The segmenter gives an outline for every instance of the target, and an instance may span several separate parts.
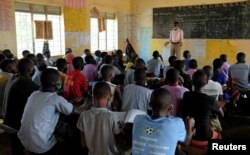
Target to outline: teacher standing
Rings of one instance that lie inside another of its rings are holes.
[[[181,48],[183,41],[184,37],[183,30],[180,28],[179,23],[180,22],[175,21],[174,24],[174,26],[173,30],[170,31],[170,36],[169,41],[171,45],[171,56],[175,56],[179,59],[181,59],[181,53],[180,55],[181,49]]]

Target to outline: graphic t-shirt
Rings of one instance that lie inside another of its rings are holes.
[[[149,116],[145,115],[139,115],[135,117],[133,128],[133,137],[132,154],[135,155],[144,155],[148,154],[157,155],[174,155],[175,153],[177,142],[184,142],[186,137],[186,132],[183,120],[182,119],[177,117],[167,118],[161,118],[153,119]]]

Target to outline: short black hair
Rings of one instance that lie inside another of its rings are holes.
[[[90,50],[88,49],[84,49],[84,53],[87,54],[85,53],[90,53]]]
[[[108,55],[108,52],[101,52],[101,58],[105,59],[104,58]]]
[[[113,57],[110,55],[106,55],[104,58],[104,62],[107,64],[112,64],[113,62]]]
[[[80,56],[73,58],[72,64],[73,64],[74,69],[81,70],[82,70],[84,65],[84,61],[83,61],[82,57],[78,57]]]
[[[159,52],[157,50],[153,52],[153,57],[156,58],[159,56]]]
[[[174,66],[177,59],[177,57],[175,56],[170,56],[168,59],[168,61],[170,65],[170,66]]]
[[[189,50],[185,50],[183,53],[183,57],[186,59],[189,57],[190,53],[190,51]]]
[[[105,82],[98,82],[94,85],[93,92],[93,96],[98,99],[101,99],[107,96],[110,96],[111,94],[111,89],[109,85]]]
[[[198,66],[197,60],[195,59],[191,59],[189,62],[189,68],[194,69],[196,69]]]
[[[86,65],[87,64],[93,64],[94,62],[94,57],[91,55],[87,55],[85,58]]]
[[[134,75],[134,81],[137,82],[145,82],[146,80],[146,73],[145,69],[141,68],[139,68],[135,70]]]
[[[28,50],[24,50],[22,53],[22,55],[29,54],[30,54],[30,51]]]
[[[2,53],[2,54],[6,56],[7,59],[9,59],[13,58],[13,55],[10,49],[4,49]]]
[[[116,50],[116,54],[118,57],[122,57],[123,55],[123,53],[121,49],[118,49]]]
[[[175,63],[174,68],[178,70],[179,71],[181,71],[184,67],[185,66],[184,61],[180,60],[176,60]]]
[[[1,63],[5,60],[6,60],[6,56],[2,54],[0,54],[0,65],[1,67]]]
[[[108,78],[112,73],[113,71],[114,73],[114,69],[113,66],[109,65],[104,65],[101,69],[101,74],[104,79]]]
[[[29,67],[33,67],[34,65],[34,64],[30,59],[26,58],[23,58],[19,60],[18,65],[18,70],[21,75],[25,75],[29,68]]]
[[[100,50],[96,50],[95,53],[95,54],[97,57],[101,57],[101,51]]]
[[[70,48],[66,48],[65,53],[66,56],[67,54],[72,52],[72,49]]]
[[[220,57],[221,61],[223,62],[227,62],[227,55],[225,54],[221,54]]]
[[[237,54],[237,62],[240,63],[245,63],[245,57],[246,57],[245,53],[241,52]]]
[[[28,54],[26,58],[30,59],[35,65],[37,61],[37,57],[33,54]]]
[[[151,95],[150,102],[150,106],[151,104],[152,109],[154,112],[158,112],[162,111],[171,104],[172,104],[172,98],[171,93],[167,90],[163,88],[159,88],[159,89],[154,90]]]
[[[9,65],[16,62],[14,61],[16,60],[9,59],[4,60],[1,64],[1,68],[3,72],[9,72],[9,68],[7,67],[11,67]]]
[[[37,59],[44,59],[44,57],[42,53],[37,53],[36,56]]]
[[[203,67],[203,70],[206,74],[208,79],[212,77],[213,73],[213,68],[211,66],[207,65]]]
[[[179,72],[175,69],[171,68],[173,69],[169,69],[166,73],[166,81],[165,82],[173,84],[174,83],[177,81],[178,81],[179,76]]]
[[[213,65],[214,70],[216,70],[222,67],[223,63],[221,60],[222,59],[217,58],[215,60],[214,58]]]
[[[138,58],[135,63],[135,67],[137,68],[141,68],[138,66],[145,65],[146,65],[144,60],[140,58]]]
[[[56,68],[57,66],[58,70],[62,70],[63,69],[66,64],[67,66],[67,61],[63,58],[58,58],[56,61]]]
[[[179,22],[178,21],[174,21],[174,25],[179,25]]]
[[[60,77],[60,75],[58,71],[52,68],[48,68],[46,69],[43,71],[42,71],[40,79],[41,83],[42,86],[46,88],[49,88],[55,86],[55,85],[57,81]]]
[[[194,87],[196,88],[200,88],[199,89],[206,85],[208,80],[206,73],[202,70],[198,70],[193,74],[192,78]]]

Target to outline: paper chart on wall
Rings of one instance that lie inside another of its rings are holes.
[[[80,48],[82,46],[86,46],[90,45],[90,34],[87,32],[65,32],[65,38],[67,38],[67,40],[71,40],[71,45],[72,43],[71,47],[74,48]]]
[[[152,32],[150,28],[144,27],[140,27],[139,30],[139,54],[140,52],[139,56],[145,60],[143,61],[148,61],[150,58],[150,43]]]
[[[13,26],[13,18],[14,20],[12,13],[12,0],[0,0],[0,22],[1,20],[0,25],[0,31],[8,31],[12,30]]]

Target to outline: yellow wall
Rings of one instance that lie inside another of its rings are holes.
[[[230,57],[229,61],[231,64],[235,62],[235,58],[236,52],[240,52],[242,51],[246,53],[250,52],[250,40],[221,40],[199,39],[201,40],[193,39],[185,39],[184,44],[182,48],[182,51],[186,49],[192,51],[193,47],[196,43],[198,41],[205,44],[205,55],[197,57],[194,54],[193,56],[198,59],[199,65],[201,67],[207,64],[211,64],[214,57],[218,57],[222,53],[226,52]],[[131,9],[133,15],[137,16],[138,21],[137,26],[138,30],[142,27],[146,27],[152,29],[152,8],[163,7],[180,6],[197,5],[214,4],[221,3],[240,2],[245,0],[136,0],[132,1]],[[158,50],[161,52],[163,48],[170,48],[168,47],[164,47],[164,43],[168,39],[151,39],[150,50],[150,57],[153,50]],[[139,39],[133,40],[134,46],[139,47]],[[247,62],[250,63],[250,55],[247,54]],[[149,14],[145,15],[142,14]],[[170,32],[165,32],[168,33]]]

